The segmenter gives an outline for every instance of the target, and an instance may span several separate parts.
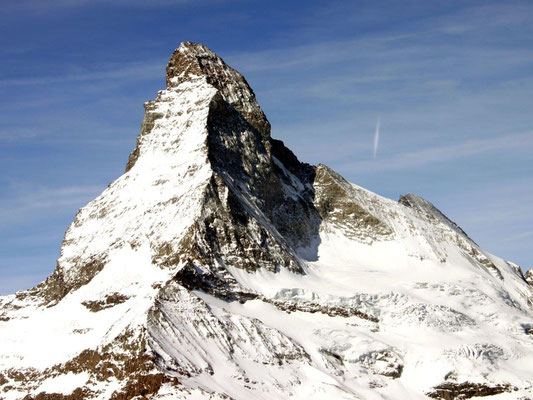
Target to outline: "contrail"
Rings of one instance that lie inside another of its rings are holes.
[[[380,118],[378,117],[375,130],[374,139],[374,146],[373,157],[376,158],[376,156],[379,144],[380,126]]]

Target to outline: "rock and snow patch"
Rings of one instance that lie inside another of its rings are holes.
[[[38,394],[42,392],[47,393],[71,394],[76,388],[83,387],[87,382],[89,378],[89,374],[85,372],[86,373],[75,374],[71,372],[69,373],[49,378],[43,381],[39,387],[33,391],[33,394]]]

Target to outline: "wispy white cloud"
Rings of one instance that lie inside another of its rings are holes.
[[[0,200],[0,219],[5,223],[16,221],[22,221],[26,218],[33,218],[35,213],[50,212],[55,213],[62,212],[62,209],[75,209],[83,206],[102,192],[103,187],[99,185],[85,185],[61,187],[41,187],[27,184],[23,187],[17,183],[15,187],[8,191],[9,196],[3,196]]]
[[[83,185],[81,186],[73,186],[57,188],[43,188],[36,192],[30,194],[26,194],[18,199],[19,207],[30,209],[40,209],[74,205],[82,203],[93,197],[103,189],[98,185]]]
[[[25,10],[23,11],[42,14],[51,13],[58,10],[65,9],[73,9],[82,7],[93,6],[143,8],[151,8],[184,6],[185,5],[203,3],[216,3],[222,0],[49,0],[45,1],[37,0],[20,0],[9,4],[4,7],[4,11],[14,11]]]
[[[515,149],[530,152],[533,148],[533,132],[522,133],[507,135],[502,135],[497,137],[485,139],[471,140],[455,144],[431,147],[415,151],[410,151],[394,154],[390,156],[383,155],[378,163],[372,160],[352,163],[339,166],[343,171],[374,172],[388,170],[394,170],[418,167],[430,164],[447,162],[458,159],[489,152]]]
[[[150,62],[144,63],[125,65],[103,66],[94,70],[88,70],[76,73],[67,73],[63,75],[22,77],[6,79],[0,79],[0,87],[13,86],[30,86],[54,84],[68,82],[98,81],[105,80],[119,80],[124,81],[132,79],[138,80],[155,79],[161,78],[164,73],[165,63],[161,62]]]
[[[523,232],[505,237],[503,240],[507,242],[516,241],[516,240],[533,238],[533,230],[531,231],[529,231]]]
[[[436,43],[420,41],[410,37],[369,35],[355,39],[318,43],[237,54],[225,58],[248,78],[267,111],[292,107],[296,104],[322,103],[325,110],[351,106],[355,116],[363,106],[385,111],[382,116],[388,121],[394,121],[386,114],[392,111],[401,111],[407,119],[413,117],[413,104],[419,103],[426,111],[422,114],[418,113],[418,119],[427,119],[430,114],[436,119],[447,113],[455,119],[460,118],[467,109],[479,119],[485,119],[481,114],[499,112],[510,107],[510,103],[527,102],[533,85],[528,66],[533,68],[533,54],[522,49],[499,46],[489,47],[444,42]],[[316,119],[339,118],[338,114],[309,113],[310,125],[316,124]]]
[[[4,129],[6,128],[0,130],[0,142],[13,142],[27,140],[35,138],[37,135],[37,130],[29,128],[11,129]]]
[[[292,70],[298,68],[316,68],[325,65],[339,63],[368,57],[368,51],[374,51],[408,38],[410,35],[386,35],[367,36],[354,39],[316,42],[309,44],[290,46],[257,51],[238,53],[226,57],[229,62],[240,70],[249,72],[264,71],[277,71]]]
[[[484,32],[502,28],[508,31],[510,27],[515,26],[519,24],[523,25],[528,24],[533,16],[533,9],[530,5],[522,4],[514,4],[510,3],[488,3],[470,7],[436,18],[432,22],[432,29],[444,33],[454,35],[463,35],[468,32]]]

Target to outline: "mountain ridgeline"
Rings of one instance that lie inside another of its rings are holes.
[[[201,43],[184,42],[172,55],[167,67],[166,88],[146,104],[142,128],[123,175],[78,212],[65,235],[55,271],[37,287],[0,298],[0,398],[13,399],[305,399],[463,399],[497,395],[507,399],[529,399],[533,390],[533,293],[531,271],[524,276],[518,266],[483,251],[461,228],[424,199],[408,193],[397,202],[379,196],[349,182],[325,165],[314,166],[300,162],[284,143],[271,137],[271,127],[246,79]]]

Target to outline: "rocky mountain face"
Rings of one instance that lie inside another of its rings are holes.
[[[141,131],[124,173],[94,200],[80,210],[65,235],[55,271],[35,288],[0,298],[0,398],[11,399],[399,399],[463,399],[494,395],[507,399],[533,399],[533,291],[530,271],[524,277],[519,267],[486,252],[429,202],[410,193],[395,203],[350,183],[325,165],[312,166],[301,162],[282,142],[271,138],[269,123],[244,77],[203,45],[186,41],[173,53],[167,68],[167,88],[146,104]]]
[[[527,283],[533,286],[533,269],[529,269],[524,276],[525,279]]]

